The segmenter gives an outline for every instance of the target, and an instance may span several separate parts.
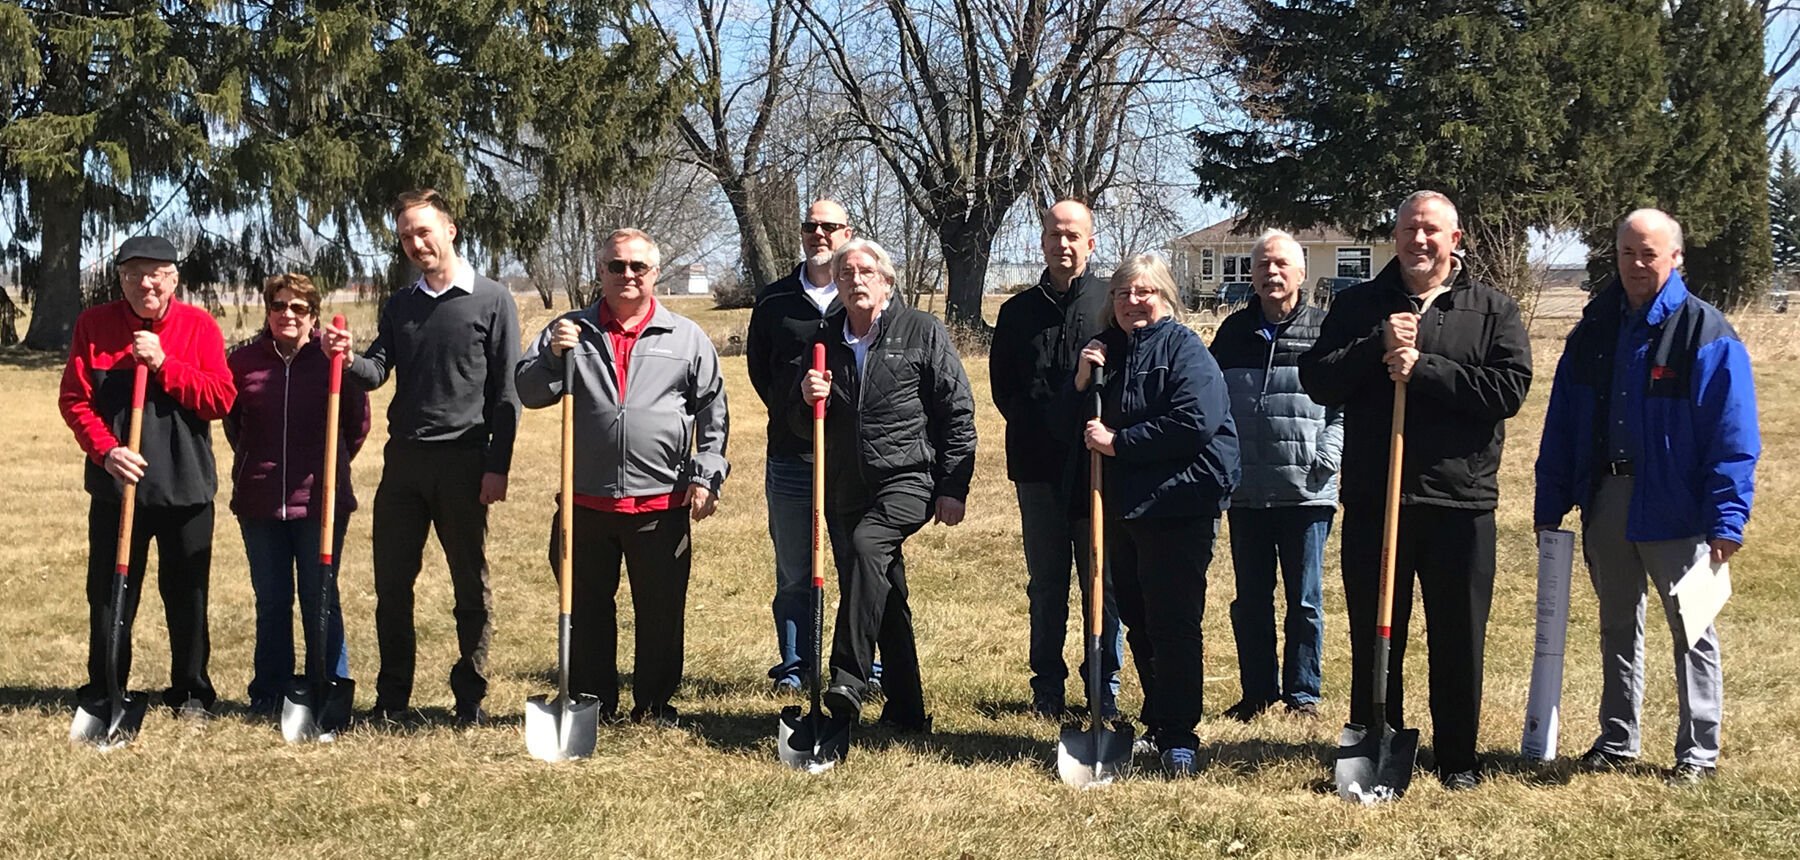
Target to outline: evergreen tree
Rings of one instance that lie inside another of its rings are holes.
[[[493,267],[501,255],[528,253],[546,234],[549,215],[572,189],[601,192],[619,182],[647,180],[654,164],[645,154],[687,96],[672,80],[659,40],[612,28],[624,0],[225,0],[25,0],[21,6],[0,5],[0,98],[8,113],[0,138],[0,193],[24,196],[22,234],[43,235],[28,344],[48,350],[65,346],[80,302],[77,272],[86,224],[143,222],[153,196],[177,193],[196,216],[251,212],[251,226],[235,237],[210,237],[184,266],[184,280],[254,281],[303,238],[327,239],[312,266],[330,284],[362,268],[349,249],[353,232],[389,235],[388,205],[400,190],[430,185],[459,203],[463,250]],[[388,268],[390,282],[402,276],[398,254]]]
[[[1772,244],[1772,264],[1776,273],[1787,274],[1800,270],[1800,170],[1790,149],[1783,147],[1769,182],[1769,202]]]
[[[1251,0],[1249,23],[1227,35],[1228,67],[1243,96],[1233,105],[1245,119],[1244,128],[1195,135],[1200,194],[1231,200],[1245,211],[1247,225],[1311,226],[1331,223],[1372,237],[1387,233],[1397,201],[1420,187],[1444,191],[1458,204],[1476,273],[1517,294],[1528,289],[1527,230],[1578,221],[1584,191],[1608,186],[1611,178],[1628,170],[1626,146],[1642,146],[1637,127],[1646,112],[1643,91],[1657,79],[1655,29],[1631,18],[1625,4],[1567,0]]]
[[[1763,129],[1769,82],[1763,67],[1763,20],[1759,7],[1748,0],[1682,0],[1673,7],[1668,33],[1670,146],[1659,166],[1658,199],[1683,224],[1686,241],[1684,272],[1691,287],[1703,297],[1724,308],[1735,308],[1766,290],[1772,272],[1769,199],[1766,190],[1769,168],[1768,146]]]

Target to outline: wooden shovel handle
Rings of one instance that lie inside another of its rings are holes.
[[[322,565],[329,566],[333,563],[334,553],[336,485],[337,481],[342,377],[346,353],[336,352],[331,357],[326,415],[324,460],[321,481],[323,494],[320,506],[320,560]],[[341,330],[347,325],[344,316],[338,313],[333,320],[333,326]]]
[[[1404,436],[1407,384],[1403,381],[1396,381],[1390,433],[1390,451],[1383,525],[1383,534],[1380,561],[1380,599],[1377,618],[1378,633],[1385,639],[1390,635],[1394,586],[1398,523],[1400,512],[1400,493],[1404,452]]]

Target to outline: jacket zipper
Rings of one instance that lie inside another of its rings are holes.
[[[283,521],[288,520],[289,481],[288,476],[288,463],[290,459],[289,442],[289,414],[291,406],[291,364],[293,359],[282,355],[278,345],[271,341],[271,346],[283,363],[283,391],[281,465],[281,497],[279,519]]]

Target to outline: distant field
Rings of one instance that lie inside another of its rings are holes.
[[[526,756],[520,726],[524,698],[549,690],[555,643],[555,595],[544,556],[556,473],[557,418],[550,410],[526,413],[508,501],[493,508],[488,556],[495,576],[492,727],[461,734],[441,724],[409,733],[352,732],[331,746],[285,747],[275,726],[242,715],[252,642],[252,603],[237,525],[220,510],[212,582],[213,676],[229,710],[223,719],[192,727],[153,711],[137,744],[106,755],[66,744],[71,690],[83,680],[85,513],[78,452],[54,408],[61,359],[0,350],[0,398],[12,436],[0,456],[0,632],[0,857],[275,857],[990,858],[1387,857],[1800,857],[1800,638],[1792,633],[1800,596],[1800,487],[1800,316],[1739,319],[1755,359],[1766,450],[1748,546],[1733,565],[1737,593],[1722,622],[1728,696],[1722,777],[1693,791],[1666,790],[1656,769],[1670,764],[1674,710],[1668,632],[1655,611],[1649,624],[1643,769],[1600,777],[1516,758],[1532,650],[1535,557],[1530,534],[1531,468],[1552,367],[1570,318],[1540,316],[1532,339],[1539,376],[1523,414],[1513,420],[1504,462],[1498,582],[1489,637],[1482,744],[1495,778],[1480,790],[1451,796],[1423,773],[1403,803],[1374,810],[1351,808],[1326,792],[1329,760],[1346,710],[1348,650],[1334,544],[1328,564],[1324,718],[1310,723],[1272,715],[1245,727],[1218,716],[1239,694],[1227,611],[1233,592],[1223,535],[1208,589],[1202,775],[1176,784],[1150,773],[1101,791],[1071,792],[1053,774],[1056,726],[1026,718],[1026,606],[1015,503],[1002,466],[1002,426],[988,396],[986,360],[969,359],[981,444],[966,524],[928,527],[906,545],[933,736],[905,739],[867,728],[848,762],[818,778],[787,771],[774,761],[775,701],[764,690],[772,656],[770,555],[761,489],[764,416],[737,357],[724,360],[732,409],[731,475],[717,516],[696,527],[685,684],[676,702],[693,721],[687,729],[603,728],[595,759],[551,767]],[[448,577],[434,548],[418,585],[420,672],[415,703],[442,719],[451,702],[443,677],[454,657]],[[1590,742],[1598,682],[1594,599],[1577,567],[1560,746],[1573,756]],[[367,507],[354,517],[342,576],[359,708],[370,705],[376,664]],[[135,687],[156,690],[166,681],[167,648],[159,601],[150,588],[138,624]],[[740,331],[748,311],[710,311],[708,300],[670,299],[720,340]],[[1429,730],[1422,646],[1409,655],[1410,719]],[[353,473],[366,505],[380,476],[381,420]],[[552,315],[533,298],[520,303],[523,335],[533,337]],[[373,305],[345,309],[360,332],[374,323]],[[1127,666],[1123,708],[1139,708],[1136,678]],[[623,612],[622,660],[631,655],[630,611]],[[378,416],[392,387],[375,392]],[[1080,660],[1073,627],[1067,656]]]

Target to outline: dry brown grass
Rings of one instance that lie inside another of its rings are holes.
[[[1227,609],[1233,591],[1226,557],[1214,563],[1208,606],[1204,774],[1181,784],[1150,776],[1086,794],[1065,789],[1052,772],[1056,727],[1024,718],[1026,609],[1014,503],[1002,469],[1000,423],[987,398],[985,362],[971,360],[982,446],[966,525],[927,528],[907,546],[927,689],[938,733],[918,740],[865,731],[851,760],[821,778],[790,773],[773,760],[774,702],[762,690],[770,654],[770,556],[761,504],[762,417],[739,358],[726,360],[734,409],[733,471],[719,515],[697,527],[686,684],[677,701],[695,721],[691,730],[603,729],[596,759],[553,767],[527,758],[519,729],[523,698],[544,691],[554,652],[554,595],[544,557],[556,458],[554,414],[529,412],[520,436],[510,500],[493,510],[489,555],[496,585],[491,728],[461,733],[439,726],[404,735],[354,731],[332,746],[287,748],[273,726],[234,714],[197,728],[154,712],[135,746],[106,755],[66,745],[69,691],[81,681],[86,619],[82,590],[85,508],[76,449],[54,410],[58,362],[0,353],[0,400],[14,434],[0,461],[0,596],[0,856],[889,857],[1759,857],[1800,855],[1800,640],[1789,633],[1798,597],[1793,464],[1800,461],[1800,383],[1791,371],[1799,324],[1761,316],[1741,324],[1756,354],[1766,450],[1756,515],[1735,576],[1739,591],[1722,624],[1728,672],[1726,747],[1721,778],[1694,791],[1669,791],[1652,770],[1596,777],[1518,763],[1516,753],[1531,655],[1534,579],[1529,517],[1530,469],[1551,366],[1567,321],[1545,321],[1534,342],[1541,379],[1513,428],[1504,471],[1499,581],[1490,631],[1482,744],[1497,766],[1493,781],[1474,793],[1449,795],[1424,774],[1403,804],[1372,810],[1352,808],[1321,791],[1345,704],[1348,652],[1335,561],[1328,566],[1325,717],[1314,724],[1270,716],[1246,727],[1216,717],[1238,694]],[[250,668],[252,601],[235,525],[221,512],[212,583],[213,678],[227,700],[241,703]],[[434,550],[419,584],[420,668],[416,705],[444,709],[453,648],[447,575]],[[1576,583],[1561,747],[1576,754],[1589,742],[1597,685],[1593,596]],[[368,513],[355,516],[343,575],[353,665],[367,707],[375,672]],[[1652,619],[1645,728],[1646,760],[1667,766],[1675,711],[1666,630]],[[139,620],[136,687],[155,689],[166,679],[166,636],[153,591]],[[1415,722],[1427,724],[1422,653],[1408,664]],[[354,467],[365,500],[379,476],[379,437]],[[741,322],[675,301],[715,334]],[[523,335],[533,337],[550,315],[523,302]],[[1125,709],[1137,707],[1136,682],[1127,669]]]

